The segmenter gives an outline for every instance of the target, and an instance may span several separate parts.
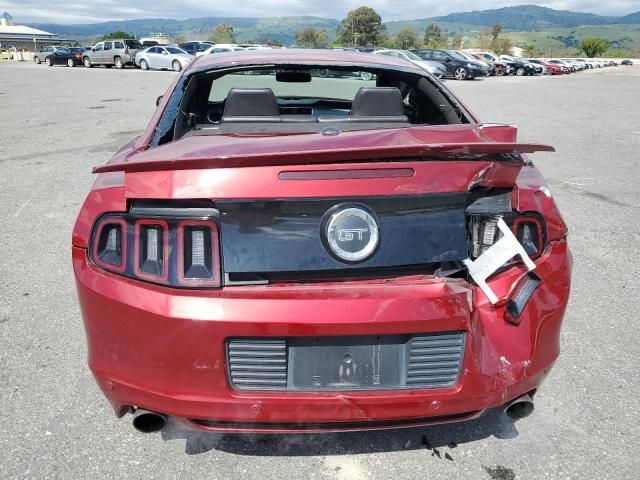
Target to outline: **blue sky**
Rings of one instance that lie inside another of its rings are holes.
[[[463,11],[478,10],[478,1],[462,0],[445,1],[437,0],[246,0],[242,2],[208,2],[201,0],[171,0],[165,3],[154,0],[58,0],[0,0],[0,12],[6,10],[12,15],[17,24],[32,22],[63,23],[90,23],[103,21],[142,18],[168,18],[181,19],[208,16],[263,16],[312,15],[342,19],[348,11],[364,4],[375,8],[383,17],[384,21],[428,17]],[[535,4],[540,6],[606,15],[623,15],[640,10],[640,0],[565,0],[541,2]],[[486,0],[481,3],[481,9],[497,8],[514,5],[512,1]]]

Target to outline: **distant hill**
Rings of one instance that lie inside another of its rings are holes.
[[[164,19],[160,18],[103,22],[91,24],[53,24],[35,23],[30,26],[66,37],[86,39],[103,36],[114,31],[124,31],[139,37],[152,33],[161,32],[171,36],[182,34],[194,39],[206,39],[208,32],[218,25],[225,23],[232,25],[239,41],[257,40],[263,37],[280,41],[287,45],[293,43],[295,32],[306,27],[313,27],[326,30],[331,38],[340,22],[336,19],[332,19],[309,16],[293,16],[291,17],[268,17],[264,18],[242,17],[207,17],[182,20]]]
[[[613,23],[630,24],[640,24],[640,10],[639,12],[633,13],[620,18],[616,21]]]
[[[491,26],[499,23],[506,29],[521,31],[535,30],[548,28],[569,27],[581,25],[601,25],[615,22],[616,17],[608,17],[587,13],[582,13],[563,10],[555,10],[550,8],[533,5],[519,5],[521,6],[508,7],[497,9],[459,13],[455,13],[432,19],[449,23],[461,23],[485,26]]]
[[[386,22],[388,32],[391,36],[402,28],[411,27],[421,34],[429,23],[437,23],[447,35],[477,36],[479,32],[499,22],[507,34],[512,35],[514,40],[533,41],[540,39],[546,46],[553,45],[571,46],[590,32],[588,26],[594,27],[593,36],[598,27],[602,27],[607,39],[615,46],[623,45],[627,48],[639,48],[636,32],[630,25],[640,28],[640,11],[623,17],[601,16],[592,14],[553,9],[531,5],[523,5],[496,9],[458,13],[437,17],[430,17],[412,20]],[[232,25],[240,42],[259,40],[266,37],[290,45],[294,44],[295,32],[306,27],[312,27],[325,30],[329,39],[333,39],[340,21],[336,19],[308,16],[289,16],[285,17],[208,17],[179,20],[157,18],[71,25],[36,23],[30,26],[66,37],[86,41],[119,30],[125,31],[139,37],[158,32],[173,36],[182,34],[189,39],[200,40],[207,38],[208,32],[220,24],[227,23]],[[580,36],[564,30],[581,27]],[[625,28],[614,28],[623,23]]]

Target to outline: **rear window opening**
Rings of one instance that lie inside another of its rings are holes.
[[[438,125],[470,123],[471,118],[437,81],[428,75],[393,69],[358,67],[293,65],[263,66],[212,70],[192,74],[182,87],[183,91],[176,108],[167,107],[161,123],[167,126],[158,135],[157,145],[191,135],[319,133],[333,126],[335,131],[401,128],[419,125]],[[172,119],[165,117],[172,114],[176,117]],[[179,93],[180,85],[174,95]]]
[[[125,45],[129,48],[132,49],[142,49],[144,48],[142,44],[137,40],[124,40]]]

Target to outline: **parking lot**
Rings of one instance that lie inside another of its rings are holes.
[[[521,140],[553,144],[558,152],[537,154],[532,158],[541,169],[570,228],[570,240],[574,255],[573,290],[563,329],[561,357],[538,395],[535,414],[515,424],[494,412],[470,423],[373,433],[279,436],[189,435],[169,429],[160,434],[144,435],[133,430],[129,416],[117,421],[86,366],[86,347],[70,261],[71,229],[92,180],[91,167],[102,164],[124,143],[144,129],[155,108],[155,100],[175,77],[176,73],[56,67],[0,63],[0,413],[0,478],[307,478],[361,479],[366,478],[422,479],[637,478],[640,465],[637,452],[640,447],[640,361],[638,357],[640,274],[639,247],[640,161],[640,66],[585,71],[571,76],[490,78],[463,82],[445,82],[484,121],[519,125]]]

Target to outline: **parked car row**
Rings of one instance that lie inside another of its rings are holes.
[[[339,49],[401,58],[419,66],[438,78],[450,78],[458,80],[467,80],[481,77],[511,75],[521,76],[532,75],[561,75],[592,68],[600,68],[612,66],[634,64],[629,59],[618,62],[611,60],[571,58],[525,58],[508,55],[497,55],[491,52],[425,48],[409,50],[378,48],[358,49]],[[70,47],[48,46],[42,48],[34,54],[35,62],[50,65],[66,65],[70,67],[82,64],[88,68],[99,65],[121,69],[129,65],[145,70],[154,69],[163,69],[180,71],[198,56],[245,50],[270,49],[270,47],[254,44],[216,44],[204,41],[191,41],[173,45],[155,45],[145,48],[137,39],[123,39],[104,40],[91,47]],[[365,81],[367,73],[362,71]]]

